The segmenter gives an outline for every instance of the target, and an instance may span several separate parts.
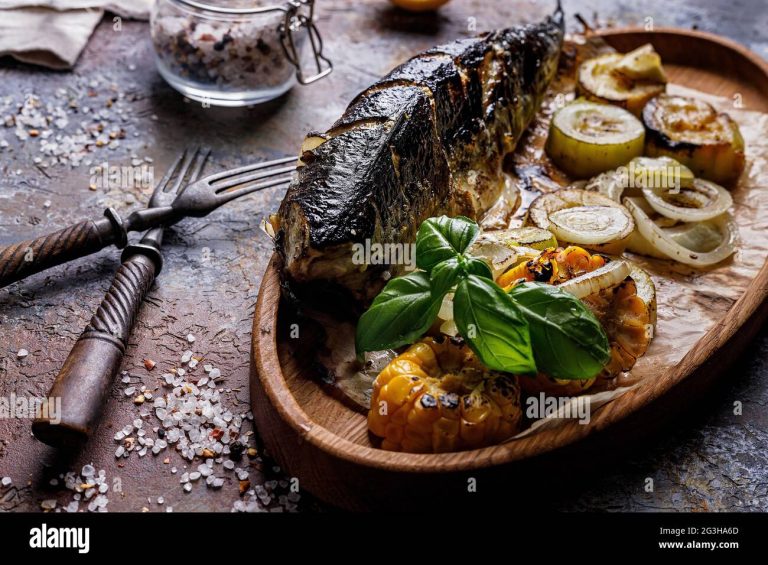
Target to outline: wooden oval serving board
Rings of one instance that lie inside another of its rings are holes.
[[[271,455],[313,495],[334,505],[355,510],[379,508],[414,509],[439,506],[456,507],[483,499],[492,503],[519,496],[521,480],[528,490],[537,488],[532,476],[547,481],[551,470],[567,467],[569,476],[579,470],[593,474],[602,455],[634,442],[665,425],[684,403],[688,405],[721,375],[760,329],[768,315],[768,262],[763,266],[746,291],[731,307],[726,318],[712,327],[674,368],[642,383],[596,411],[587,426],[574,421],[512,442],[476,450],[444,454],[409,454],[389,452],[374,447],[368,439],[365,416],[342,403],[302,369],[302,360],[289,351],[280,322],[281,306],[278,258],[274,255],[264,276],[255,311],[252,340],[251,401],[259,435]],[[715,35],[697,31],[665,29],[649,32],[632,28],[595,32],[622,53],[650,41],[661,55],[672,82],[713,94],[730,97],[739,91],[746,109],[768,112],[768,64],[746,48]]]

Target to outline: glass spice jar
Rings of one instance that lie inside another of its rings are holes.
[[[332,70],[332,64],[322,53],[322,41],[314,21],[314,0],[292,0],[278,4],[273,0],[219,0],[215,3],[204,0],[156,0],[151,15],[150,27],[158,71],[172,87],[191,99],[217,106],[244,106],[265,102],[283,94],[296,83],[308,84],[327,76]],[[302,47],[310,43],[312,72],[307,74],[302,67]]]

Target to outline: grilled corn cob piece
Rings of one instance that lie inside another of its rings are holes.
[[[611,358],[597,378],[600,384],[612,389],[611,382],[622,372],[629,371],[640,357],[647,351],[653,336],[653,328],[655,320],[655,293],[652,301],[641,297],[638,291],[638,284],[629,276],[621,285],[583,300],[594,312],[603,325],[610,340]]]
[[[388,450],[421,453],[456,451],[477,448],[498,443],[512,436],[519,430],[522,414],[517,377],[489,370],[480,363],[468,346],[457,340],[427,338],[413,345],[387,365],[374,382],[368,421],[369,431],[382,439],[381,448]]]
[[[651,340],[656,317],[655,289],[649,276],[637,267],[633,267],[633,275],[625,279],[621,284],[582,299],[594,313],[605,329],[610,341],[611,358],[599,376],[588,380],[569,380],[557,379],[540,372],[536,377],[521,377],[520,384],[524,393],[529,394],[543,393],[561,396],[573,396],[585,392],[597,382],[609,387],[617,375],[632,368],[638,358],[646,352]],[[606,257],[599,254],[592,254],[577,245],[564,248],[551,248],[544,251],[537,257],[514,266],[497,278],[497,284],[507,289],[524,281],[534,281],[558,284],[603,267],[607,261]],[[635,278],[639,278],[643,287],[640,292]]]

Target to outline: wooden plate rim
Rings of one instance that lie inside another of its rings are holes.
[[[267,398],[282,420],[289,424],[301,439],[334,456],[358,465],[396,472],[425,473],[467,471],[511,462],[535,456],[572,443],[619,421],[665,393],[692,373],[733,336],[763,302],[768,294],[768,260],[763,266],[744,292],[728,311],[727,315],[706,333],[675,367],[655,379],[643,381],[635,388],[597,410],[587,425],[572,422],[519,440],[475,450],[440,454],[414,454],[390,452],[352,442],[315,423],[303,410],[285,383],[277,352],[277,318],[280,301],[279,257],[274,253],[265,272],[255,309],[252,338],[252,378],[258,378]],[[752,63],[768,78],[768,63],[747,48],[731,40],[707,32],[660,27],[650,33],[642,28],[628,27],[602,30],[593,33],[602,36],[614,36],[630,34],[669,34],[690,36],[717,43],[736,52]],[[253,398],[250,403],[257,409]]]

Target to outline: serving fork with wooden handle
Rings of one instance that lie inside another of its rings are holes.
[[[177,194],[172,192],[174,199],[155,206],[133,212],[124,221],[112,207],[105,210],[104,218],[97,220],[86,220],[47,235],[0,248],[0,288],[34,274],[63,263],[92,254],[111,245],[115,245],[121,249],[127,245],[129,231],[143,231],[162,225],[171,225],[186,217],[203,217],[227,202],[256,191],[289,183],[295,167],[296,157],[286,157],[270,161],[253,164],[213,174],[190,184]]]
[[[144,299],[163,265],[161,250],[164,226],[149,229],[139,243],[125,247],[121,257],[122,263],[115,275],[111,286],[97,310],[76,342],[55,380],[47,398],[58,400],[59,414],[44,414],[33,422],[32,431],[39,440],[57,447],[75,447],[89,437],[98,420],[108,391],[121,364],[134,323]],[[188,185],[199,177],[211,150],[199,149],[185,150],[175,161],[172,166],[156,187],[149,202],[148,208],[159,208],[169,205]]]
[[[187,215],[202,215],[233,199],[263,188],[287,182],[287,178],[274,179],[255,185],[246,184],[281,173],[266,173],[262,170],[275,162],[246,167],[217,174],[198,180],[211,150],[199,149],[183,151],[156,187],[149,202],[145,218],[139,221],[153,225],[137,244],[126,246],[122,254],[122,262],[104,299],[72,349],[55,380],[47,398],[58,400],[59,411],[55,414],[45,414],[33,422],[32,431],[39,440],[57,447],[77,447],[90,436],[99,419],[107,393],[120,367],[134,323],[145,297],[162,267],[161,247],[164,227]],[[184,214],[174,211],[183,206]],[[289,173],[289,168],[283,168],[282,173]]]

